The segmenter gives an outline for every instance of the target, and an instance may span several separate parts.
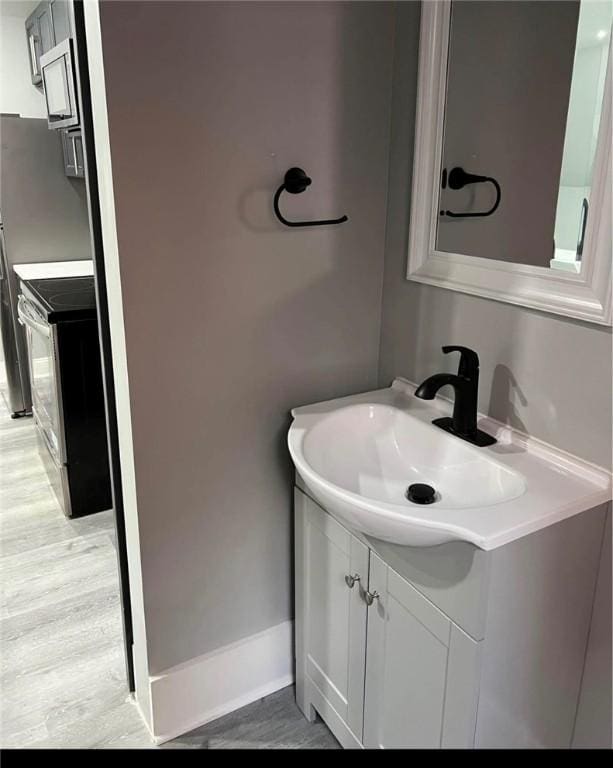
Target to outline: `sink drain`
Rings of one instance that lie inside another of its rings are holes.
[[[435,500],[436,492],[434,488],[427,484],[418,483],[416,484],[411,484],[408,488],[406,494],[406,498],[410,501],[416,504],[432,504]]]

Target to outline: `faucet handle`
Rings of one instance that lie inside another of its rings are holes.
[[[477,353],[473,350],[464,346],[451,345],[447,346],[443,346],[442,350],[444,354],[456,351],[460,352],[460,360],[458,370],[458,375],[471,379],[478,376],[479,366],[479,358]]]

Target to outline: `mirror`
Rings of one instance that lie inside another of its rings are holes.
[[[416,130],[408,278],[599,322],[610,323],[611,179],[610,58],[613,0],[441,0],[422,5],[418,107]]]
[[[589,193],[602,103],[613,8],[613,0],[600,2],[482,1],[453,1],[451,9],[439,222],[436,241],[438,250],[535,266],[580,267],[583,233],[589,210]]]
[[[585,239],[596,150],[604,97],[607,64],[611,43],[611,30],[613,22],[613,0],[606,0],[599,2],[581,2],[579,14],[568,108],[554,231],[555,253],[550,267],[579,271]]]

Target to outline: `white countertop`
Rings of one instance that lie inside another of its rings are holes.
[[[51,262],[43,263],[25,263],[13,265],[13,269],[18,276],[25,280],[88,276],[93,275],[93,260],[79,260],[77,261]]]
[[[411,520],[428,528],[436,527],[455,532],[453,538],[467,540],[484,550],[490,550],[611,500],[611,472],[481,415],[478,427],[495,436],[499,442],[490,447],[470,449],[481,452],[525,478],[527,487],[522,496],[484,508],[436,509],[436,505],[411,509]],[[448,399],[437,396],[432,402],[414,398],[415,385],[398,377],[390,388],[292,409],[294,420],[289,438],[299,443],[310,427],[332,411],[360,403],[382,403],[404,410],[429,425],[434,417],[451,415],[452,406]],[[312,490],[307,477],[301,472],[305,485]],[[364,501],[356,496],[355,500],[358,505]],[[460,440],[449,435],[448,440]],[[401,510],[406,517],[407,510]]]

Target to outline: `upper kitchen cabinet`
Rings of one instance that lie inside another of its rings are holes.
[[[42,84],[42,78],[40,70],[40,57],[42,50],[43,44],[48,45],[47,50],[52,46],[47,43],[50,34],[49,17],[48,13],[42,15],[42,28],[44,31],[44,36],[41,29],[41,17],[39,11],[41,10],[40,5],[26,20],[25,25],[28,49],[31,77],[33,84],[38,85]],[[48,4],[44,4],[48,11]]]
[[[42,77],[40,61],[40,57],[51,49],[57,44],[71,37],[70,18],[68,0],[48,0],[40,3],[26,20],[25,24],[29,58],[32,82],[36,85],[42,85]]]
[[[49,6],[51,14],[54,37],[54,44],[57,44],[71,36],[71,32],[69,6],[68,0],[50,0],[50,2],[43,4]]]

